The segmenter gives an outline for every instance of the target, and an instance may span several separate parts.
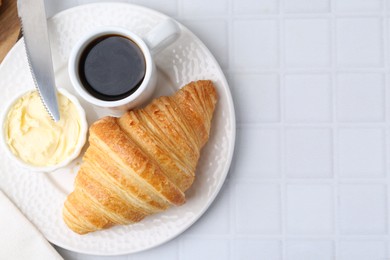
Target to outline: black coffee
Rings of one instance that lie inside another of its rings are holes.
[[[81,55],[79,63],[79,73],[80,79],[85,89],[92,95],[101,100],[112,101],[118,100],[126,97],[136,91],[144,79],[146,67],[145,60],[142,52],[135,42],[125,37],[118,35],[105,35],[94,40],[85,48]]]

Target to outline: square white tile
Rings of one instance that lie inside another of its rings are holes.
[[[285,22],[284,36],[285,40],[284,51],[285,49],[285,63],[287,67],[303,67],[307,68],[316,67],[326,67],[330,66],[331,61],[330,48],[331,44],[330,35],[330,20],[326,19],[287,19]]]
[[[278,12],[279,0],[241,0],[239,1],[233,1],[233,12],[236,14],[273,14]]]
[[[248,69],[271,68],[277,67],[279,62],[279,35],[278,30],[279,28],[278,21],[273,19],[268,20],[264,19],[261,20],[250,19],[246,20],[233,20],[233,38],[232,49],[233,69]]]
[[[231,184],[229,181],[226,181],[221,189],[220,195],[216,198],[214,202],[199,220],[186,231],[182,236],[187,236],[212,235],[225,236],[229,235],[231,229],[230,225],[232,216],[231,218],[230,210],[232,206],[230,202]]]
[[[356,12],[360,13],[375,12],[381,12],[384,6],[384,1],[382,0],[368,0],[370,1],[362,0],[339,0],[335,2],[336,4],[336,10],[340,12]]]
[[[281,223],[280,188],[278,185],[268,184],[263,184],[252,182],[241,182],[237,183],[233,194],[235,203],[235,233],[240,234],[250,234],[254,235],[263,234],[279,234],[281,230]]]
[[[248,238],[246,239],[240,239],[235,240],[235,246],[233,247],[234,251],[233,255],[233,259],[257,260],[261,259],[272,260],[281,260],[282,258],[281,249],[281,245],[280,241],[253,239]]]
[[[199,238],[185,238],[181,240],[180,249],[180,254],[179,259],[195,260],[204,259],[228,259],[230,253],[229,240],[225,239],[214,239],[212,238],[203,237]]]
[[[170,16],[176,16],[178,12],[178,1],[176,0],[166,0],[162,1],[158,0],[132,0],[132,3],[136,4],[155,9],[156,10]]]
[[[172,260],[179,259],[179,253],[178,255],[179,247],[179,243],[178,239],[173,239],[175,240],[170,241],[163,246],[159,246],[150,250],[149,250],[132,255],[130,259],[127,258],[127,260],[144,260],[153,259],[157,254],[159,259],[160,260]],[[112,258],[107,258],[107,260],[108,260]]]
[[[332,143],[332,134],[330,129],[326,128],[300,128],[287,128],[285,131],[285,172],[287,177],[296,178],[328,178],[332,176],[332,150],[333,152]]]
[[[186,18],[194,16],[207,16],[222,15],[227,14],[228,10],[228,2],[224,0],[216,0],[212,1],[204,0],[193,1],[191,0],[180,0],[181,4],[182,11],[182,15],[185,19]]]
[[[374,121],[383,121],[385,116],[385,79],[383,74],[377,73],[338,73],[337,78],[336,96],[337,102],[337,117],[339,121],[351,122]]]
[[[228,28],[227,21],[223,19],[212,19],[203,21],[193,20],[185,20],[181,22],[186,26],[201,39],[217,60],[222,68],[227,68],[229,63],[228,54],[228,48],[229,50],[228,41]]]
[[[326,13],[330,11],[330,0],[286,0],[288,1],[284,1],[285,11],[285,12],[290,13]]]
[[[237,116],[237,121],[240,123],[250,123],[273,122],[280,121],[280,82],[278,74],[241,74],[237,73],[230,76],[231,88]]]
[[[381,18],[373,17],[358,17],[354,18],[337,18],[336,41],[337,65],[341,67],[379,67],[383,66],[383,59],[384,55],[383,50],[383,41],[382,22]]]
[[[236,180],[254,179],[258,180],[266,178],[276,178],[280,177],[280,130],[276,128],[257,128],[253,127],[251,128],[239,128],[237,131],[237,138],[240,142],[236,148],[235,156],[237,160],[233,167],[235,170],[229,177]]]
[[[299,184],[288,184],[286,188],[286,228],[288,234],[332,234],[334,226],[333,197],[333,190],[330,185],[322,184],[315,185]]]
[[[360,240],[349,240],[343,239],[345,240],[340,241],[339,251],[338,256],[339,254],[339,260],[365,260],[370,259],[387,260],[387,249],[385,241],[367,240],[368,239]]]
[[[70,258],[66,257],[63,259],[70,260],[112,260],[113,257],[111,256],[99,256],[93,255],[79,254],[75,256],[77,257],[72,258],[71,256]],[[118,255],[120,256],[115,256],[115,260],[132,260],[132,259],[125,255]],[[172,258],[173,260],[176,258]],[[166,260],[163,258],[162,258],[162,259]]]
[[[285,77],[285,87],[284,91],[285,95],[285,117],[288,122],[323,122],[330,121],[332,116],[331,80],[329,74],[287,74]]]
[[[344,184],[339,186],[339,192],[338,196],[339,200],[339,227],[342,234],[355,235],[374,235],[372,234],[383,235],[387,233],[387,201],[386,186],[379,184]]]
[[[374,178],[383,177],[385,173],[385,134],[384,130],[376,128],[340,128],[338,134],[338,173],[341,178]]]
[[[288,240],[286,244],[286,260],[331,260],[335,259],[334,246],[332,241],[324,240],[316,240]]]

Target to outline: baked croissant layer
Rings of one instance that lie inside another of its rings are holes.
[[[119,118],[111,117],[104,117],[93,124],[89,131],[89,146],[83,157],[83,161],[76,177],[74,190],[66,199],[63,210],[63,218],[65,222],[74,232],[82,234],[108,228],[114,225],[130,224],[141,221],[145,217],[165,210],[172,206],[178,206],[185,203],[185,192],[193,183],[201,148],[205,145],[209,137],[211,122],[217,99],[217,94],[212,82],[207,80],[202,80],[189,83],[172,96],[166,96],[155,99],[144,108],[129,111]]]

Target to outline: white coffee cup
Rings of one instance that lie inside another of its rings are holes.
[[[157,81],[157,73],[155,63],[153,59],[154,55],[175,41],[179,36],[181,31],[179,25],[171,19],[167,19],[154,28],[143,38],[140,37],[128,30],[120,27],[101,27],[94,30],[82,37],[73,48],[69,58],[68,69],[71,82],[74,88],[79,95],[88,102],[99,107],[108,108],[110,113],[119,116],[122,112],[135,107],[141,104],[150,98],[154,91]],[[140,49],[145,59],[145,72],[144,77],[140,85],[135,91],[124,98],[112,101],[100,99],[90,93],[83,84],[80,78],[79,71],[80,59],[82,54],[87,46],[96,39],[106,35],[119,35],[127,38],[134,42]]]

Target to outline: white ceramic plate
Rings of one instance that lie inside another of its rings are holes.
[[[6,159],[2,149],[0,159],[0,187],[45,236],[52,243],[67,249],[83,253],[102,255],[112,255],[136,252],[148,249],[161,244],[180,234],[195,222],[207,209],[218,193],[227,175],[232,157],[235,139],[235,120],[233,103],[227,82],[218,64],[212,55],[199,39],[186,28],[182,26],[182,35],[174,44],[156,56],[156,62],[159,72],[159,80],[155,96],[170,94],[192,80],[205,79],[213,80],[218,90],[219,100],[214,117],[210,139],[204,148],[198,166],[196,180],[190,190],[186,193],[187,201],[183,206],[172,208],[163,213],[148,217],[141,222],[133,225],[116,227],[82,236],[74,233],[63,223],[61,213],[63,203],[67,195],[73,188],[73,181],[79,165],[80,158],[67,168],[48,173],[32,173],[18,167]],[[67,60],[72,47],[81,36],[97,26],[121,26],[131,30],[142,37],[167,16],[149,9],[133,5],[120,3],[102,3],[81,6],[65,11],[48,20],[57,85],[76,95],[70,83],[67,72]],[[34,88],[24,50],[23,41],[19,41],[0,66],[0,85],[1,89],[0,104],[4,103],[22,90]],[[85,108],[89,124],[106,113],[87,104],[80,99],[80,103]]]

